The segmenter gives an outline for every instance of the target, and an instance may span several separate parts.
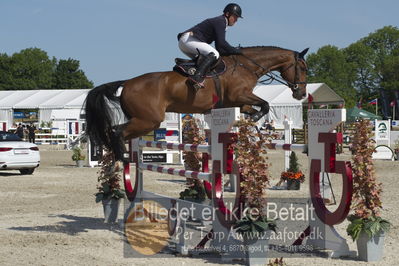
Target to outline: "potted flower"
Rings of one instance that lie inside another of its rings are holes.
[[[300,164],[298,163],[298,159],[295,152],[292,151],[289,158],[289,167],[287,171],[282,172],[281,176],[281,180],[283,180],[287,182],[287,189],[290,190],[299,190],[300,188],[300,183],[303,183],[305,179],[304,175],[299,169]]]
[[[182,131],[183,143],[196,144],[205,144],[205,138],[200,132],[197,121],[192,116],[186,115],[183,120]],[[202,202],[206,199],[206,194],[204,186],[201,180],[190,178],[186,178],[186,189],[180,193],[180,199],[197,202]],[[195,171],[200,171],[201,167],[201,153],[195,152],[184,151],[183,154],[184,165],[186,170]]]
[[[119,206],[119,202],[121,198],[124,198],[125,194],[124,190],[122,190],[120,186],[121,176],[121,168],[115,160],[114,155],[112,152],[106,150],[102,158],[99,162],[100,167],[98,179],[99,184],[97,186],[98,192],[95,194],[97,203],[102,202],[104,211],[105,223],[112,223],[116,222],[118,214]]]
[[[247,254],[247,259],[250,264],[265,264],[267,256],[268,236],[271,231],[275,231],[276,227],[275,221],[267,218],[266,211],[263,209],[266,204],[266,196],[265,194],[266,188],[269,184],[269,177],[268,164],[266,160],[266,143],[268,140],[266,136],[254,131],[255,123],[247,120],[240,120],[238,124],[239,128],[239,132],[237,138],[234,148],[236,153],[236,160],[240,169],[242,180],[240,183],[241,193],[244,198],[244,209],[241,219],[236,222],[233,227],[238,234],[242,236]]]
[[[78,167],[82,167],[84,166],[84,162],[86,158],[86,157],[83,153],[82,148],[77,146],[78,147],[74,147],[72,151],[73,152],[72,159],[72,160],[76,162],[76,166]]]
[[[352,157],[353,162],[352,164],[354,184],[353,189],[353,197],[352,201],[353,207],[353,214],[347,217],[350,223],[347,228],[347,232],[356,243],[357,241],[358,255],[361,260],[368,261],[377,261],[382,259],[385,233],[389,231],[390,223],[381,217],[382,204],[381,199],[381,194],[382,190],[381,185],[377,180],[372,158],[372,154],[374,150],[374,140],[371,139],[372,135],[372,129],[368,120],[361,120],[356,123],[356,130],[353,137],[353,146],[354,154]]]

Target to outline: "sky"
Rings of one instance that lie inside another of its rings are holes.
[[[46,51],[50,58],[65,59],[71,58],[80,61],[80,67],[95,86],[112,81],[131,78],[148,72],[167,71],[172,69],[175,57],[185,57],[177,45],[177,33],[184,31],[205,19],[222,14],[223,7],[231,1],[216,0],[0,0],[0,53],[5,53],[9,56],[24,49],[35,47]],[[320,48],[326,45],[333,45],[339,48],[344,48],[373,32],[385,26],[399,26],[399,0],[292,0],[278,1],[256,0],[236,0],[243,10],[244,19],[240,19],[234,27],[228,27],[226,40],[233,46],[246,46],[269,45],[300,51],[309,46],[309,53],[315,53]]]

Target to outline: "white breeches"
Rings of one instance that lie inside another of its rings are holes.
[[[219,52],[212,46],[204,42],[199,41],[199,40],[192,36],[190,32],[187,32],[182,35],[179,41],[179,47],[181,51],[189,57],[193,59],[194,58],[198,55],[198,51],[203,55],[207,55],[212,52],[213,52],[218,60],[219,56]]]

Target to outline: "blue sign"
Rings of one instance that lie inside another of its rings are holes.
[[[14,119],[26,119],[24,118],[31,119],[37,119],[37,112],[28,112],[18,111],[14,111],[13,115]]]
[[[25,118],[25,113],[23,112],[18,112],[14,111],[14,116],[13,114],[14,118]]]
[[[166,130],[167,132],[166,128],[159,128],[154,130],[154,141],[156,141],[165,140],[166,136]]]

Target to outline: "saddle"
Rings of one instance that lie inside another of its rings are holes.
[[[200,55],[193,59],[188,59],[176,58],[175,61],[176,65],[173,67],[173,71],[177,72],[186,77],[194,75],[196,71],[199,62],[200,63],[204,58],[204,56]],[[223,74],[226,70],[226,65],[224,61],[223,61],[220,56],[219,59],[214,65],[210,67],[209,71],[205,74],[205,78],[210,78]]]

